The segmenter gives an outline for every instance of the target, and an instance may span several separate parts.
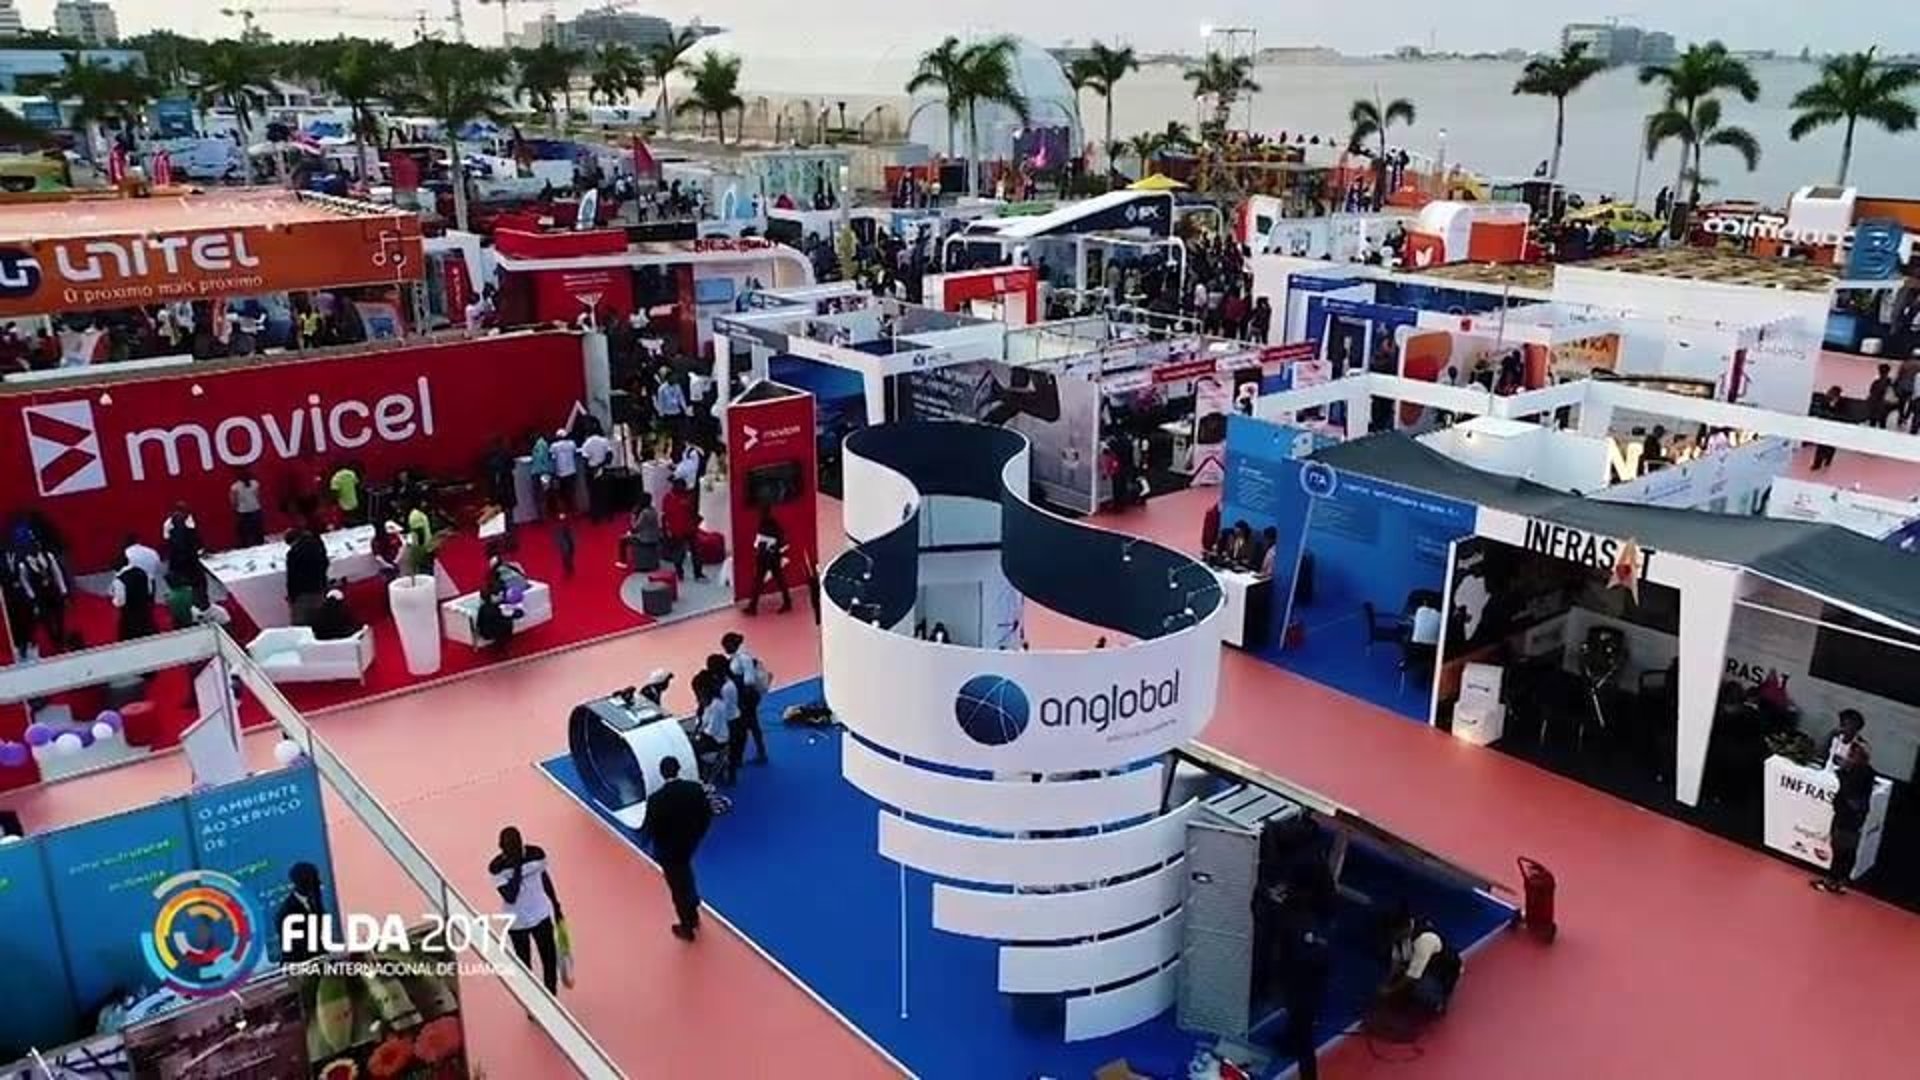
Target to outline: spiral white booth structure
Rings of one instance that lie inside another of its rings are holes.
[[[1211,717],[1218,687],[1222,604],[1217,581],[1208,567],[1178,551],[1055,516],[1028,501],[1028,440],[1005,429],[962,423],[911,423],[864,428],[845,440],[845,522],[852,547],[829,565],[823,582],[823,668],[827,701],[852,737],[842,740],[844,778],[880,802],[878,844],[885,858],[934,876],[932,922],[941,931],[999,941],[998,989],[1065,997],[1065,1039],[1097,1038],[1148,1020],[1173,1004],[1181,952],[1186,825],[1193,804],[1169,805],[1173,751],[1195,737]],[[1028,601],[1131,640],[1130,644],[1079,651],[1026,651],[1018,623]],[[945,625],[951,642],[924,640],[915,627]]]

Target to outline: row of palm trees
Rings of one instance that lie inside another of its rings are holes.
[[[1681,149],[1674,198],[1685,192],[1688,205],[1698,204],[1703,183],[1702,160],[1707,148],[1727,148],[1737,153],[1749,171],[1757,167],[1761,152],[1759,140],[1747,129],[1724,122],[1723,95],[1731,94],[1750,104],[1759,96],[1759,84],[1748,64],[1717,41],[1693,45],[1670,63],[1644,66],[1638,74],[1642,84],[1658,84],[1664,92],[1663,106],[1646,118],[1644,151],[1650,161],[1668,141]],[[1920,113],[1907,93],[1920,84],[1920,66],[1883,64],[1870,49],[1825,60],[1818,80],[1796,93],[1790,105],[1798,112],[1787,133],[1794,142],[1831,125],[1844,129],[1837,183],[1844,186],[1850,170],[1856,131],[1863,121],[1895,134],[1915,129]],[[1553,98],[1556,110],[1555,138],[1548,176],[1557,180],[1565,138],[1566,100],[1607,65],[1585,54],[1584,44],[1572,44],[1558,56],[1530,61],[1514,87],[1514,93]]]

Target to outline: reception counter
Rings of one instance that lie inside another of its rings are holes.
[[[1777,754],[1765,760],[1765,776],[1763,840],[1766,846],[1823,869],[1832,865],[1829,837],[1832,817],[1832,799],[1838,784],[1837,775],[1822,768],[1806,766]],[[1882,837],[1892,784],[1882,776],[1874,785],[1852,875],[1857,880],[1874,865]]]
[[[1226,644],[1241,648],[1252,648],[1264,643],[1265,632],[1270,622],[1270,599],[1272,582],[1270,576],[1250,572],[1216,568],[1215,573],[1221,587],[1223,599],[1223,640]]]

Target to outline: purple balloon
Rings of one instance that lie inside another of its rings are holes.
[[[508,604],[518,605],[524,602],[526,594],[525,586],[517,582],[506,587],[504,597]]]
[[[30,752],[26,744],[10,741],[0,742],[0,767],[15,768],[25,765],[30,757]]]
[[[54,740],[56,733],[51,726],[43,723],[36,722],[31,724],[26,728],[25,735],[27,742],[33,746],[46,746]]]
[[[95,738],[90,726],[78,726],[69,730],[80,739],[82,747],[89,747],[93,745]]]
[[[123,717],[117,710],[109,708],[101,711],[95,718],[95,723],[105,723],[119,731],[123,726]]]

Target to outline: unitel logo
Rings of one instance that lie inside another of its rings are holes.
[[[43,276],[37,260],[31,253],[15,248],[0,249],[0,298],[17,299],[32,296],[39,290]]]
[[[1137,684],[1111,684],[1104,690],[1088,695],[1049,696],[1040,700],[1038,711],[1039,724],[1049,728],[1090,727],[1103,734],[1116,722],[1147,716],[1179,704],[1181,675],[1177,669],[1167,679],[1142,678]],[[1010,679],[994,675],[978,675],[966,681],[956,697],[956,717],[963,731],[973,740],[989,747],[1013,743],[1027,728],[1032,711],[1027,693]]]

